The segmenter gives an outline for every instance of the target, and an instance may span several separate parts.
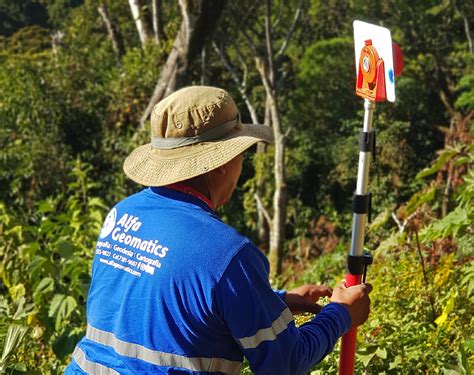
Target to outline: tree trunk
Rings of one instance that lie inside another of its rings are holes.
[[[123,41],[117,24],[113,23],[110,18],[107,8],[105,4],[99,4],[98,11],[101,16],[104,23],[107,29],[109,39],[111,40],[114,51],[115,52],[117,65],[121,66],[121,58],[125,52]]]
[[[455,11],[458,12],[462,19],[463,19],[464,29],[468,43],[468,47],[470,54],[474,54],[474,48],[470,30],[469,21],[468,17],[465,14],[462,10],[456,3],[456,1],[453,2],[453,3]]]
[[[258,212],[257,221],[258,234],[259,248],[264,250],[267,253],[270,247],[269,243],[270,239],[270,226],[268,222],[265,217],[263,210],[259,208]],[[264,126],[270,126],[271,122],[271,117],[270,104],[269,97],[267,96],[265,105],[265,109]],[[257,145],[256,154],[264,154],[267,149],[267,144],[260,142]],[[266,176],[262,174],[259,179],[257,189],[262,190],[261,187],[265,186],[266,180]],[[257,193],[262,196],[261,190]]]
[[[266,91],[268,108],[269,108],[275,143],[274,169],[275,179],[275,190],[273,198],[273,216],[270,231],[270,248],[269,253],[270,273],[270,277],[273,282],[282,271],[283,255],[285,236],[285,228],[287,209],[287,191],[285,171],[285,140],[286,136],[282,134],[275,78],[273,47],[272,25],[271,16],[271,0],[265,0],[265,28],[266,58],[264,62],[260,57],[256,59],[257,67]]]
[[[257,206],[257,217],[258,239],[258,244],[259,250],[260,248],[262,252],[267,253],[269,248],[269,234],[270,228],[268,222],[265,217],[264,211],[261,207]]]
[[[243,60],[244,70],[244,74],[242,79],[239,78],[239,75],[234,67],[230,62],[223,48],[219,48],[215,42],[212,43],[214,49],[221,59],[222,63],[230,74],[233,80],[237,86],[242,97],[246,105],[250,115],[253,124],[260,124],[256,111],[247,94],[246,83],[247,64]],[[263,195],[261,187],[265,185],[265,179],[262,174],[257,183],[257,191],[255,196],[257,211],[258,246],[265,254],[268,250],[269,246],[269,218],[265,216],[268,214],[259,198]],[[270,113],[267,99],[265,115],[264,126],[270,126]],[[257,154],[266,152],[266,144],[260,141],[257,145]]]
[[[145,46],[148,40],[152,38],[153,36],[149,22],[149,19],[144,15],[143,10],[143,5],[142,0],[129,0],[129,3],[132,14],[139,36],[142,46]]]
[[[201,51],[201,78],[200,83],[202,86],[206,85],[207,80],[206,79],[206,48],[204,45]]]
[[[273,198],[273,215],[272,226],[270,229],[270,243],[269,258],[271,274],[273,281],[277,275],[281,274],[282,270],[283,255],[285,236],[285,228],[287,209],[287,192],[285,168],[285,135],[281,134],[278,104],[276,99],[272,94],[271,101],[272,124],[274,132],[275,144],[274,168],[275,178],[275,190]]]
[[[273,39],[272,30],[273,26],[271,14],[272,6],[271,0],[264,0],[265,13],[264,17],[265,29],[264,36],[256,30],[261,23],[256,22],[257,28],[246,24],[239,13],[240,8],[236,7],[233,13],[235,24],[242,24],[240,32],[246,40],[255,59],[257,70],[265,89],[266,96],[264,124],[272,127],[275,140],[274,173],[275,187],[271,217],[269,211],[265,209],[259,196],[263,194],[260,188],[268,181],[263,176],[257,183],[257,191],[254,198],[257,202],[258,218],[259,244],[268,244],[268,237],[270,250],[268,255],[270,263],[270,274],[272,281],[282,270],[285,235],[285,227],[287,212],[288,197],[285,172],[285,150],[287,133],[282,132],[280,120],[280,111],[278,101],[278,88],[276,70],[299,22],[304,2],[303,0],[298,0],[298,5],[290,27],[287,32],[286,36],[277,53],[273,52]],[[263,2],[249,2],[255,5],[245,10],[245,14],[255,14],[255,9]],[[265,146],[260,143],[257,147],[257,153],[265,152]],[[222,48],[218,49],[214,43],[214,47],[221,57],[225,55]],[[240,58],[239,46],[234,42],[236,55]],[[229,63],[222,59],[233,77],[232,68],[228,68]],[[279,78],[280,82],[286,78],[284,74]],[[246,103],[246,96],[242,95]],[[238,83],[240,81],[232,78]]]
[[[180,87],[187,83],[187,77],[188,67],[190,63],[201,51],[207,38],[212,32],[217,24],[220,15],[225,5],[225,1],[219,0],[179,0],[182,16],[182,22],[171,51],[165,64],[161,71],[160,75],[152,96],[140,120],[138,131],[142,129],[145,123],[148,119],[155,104],[163,98]]]
[[[152,0],[153,25],[154,34],[157,44],[158,44],[162,43],[160,42],[166,39],[166,35],[165,35],[162,15],[162,11],[161,0]]]

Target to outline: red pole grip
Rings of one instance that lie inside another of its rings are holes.
[[[354,368],[356,347],[357,327],[353,327],[343,335],[341,343],[341,348],[339,370],[339,375],[352,375],[354,372]],[[361,284],[362,279],[362,275],[346,274],[346,281],[345,283],[346,287],[354,286]]]

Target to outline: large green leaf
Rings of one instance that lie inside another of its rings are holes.
[[[31,262],[28,266],[28,270],[30,279],[37,282],[40,279],[45,276],[53,276],[55,272],[55,268],[49,259],[44,256],[35,256]]]
[[[35,289],[34,293],[33,294],[33,298],[36,304],[39,304],[42,300],[45,295],[48,294],[54,290],[54,281],[51,277],[47,277],[43,279],[42,279]]]
[[[49,317],[53,317],[57,315],[62,302],[65,298],[66,296],[62,294],[55,294],[50,304],[48,315]]]
[[[398,231],[394,233],[393,233],[387,238],[379,244],[379,245],[375,251],[375,256],[384,255],[385,255],[390,251],[401,244],[404,240],[406,238],[406,234]]]
[[[415,179],[420,179],[435,173],[441,169],[451,158],[457,154],[458,154],[458,151],[454,149],[450,148],[446,148],[446,149],[442,151],[438,158],[432,166],[424,169],[416,175]]]
[[[424,241],[430,241],[451,236],[455,237],[461,232],[472,224],[474,213],[474,208],[463,208],[459,206],[443,218],[434,222],[434,223],[423,229],[420,233],[420,238]]]
[[[24,337],[28,330],[28,328],[24,326],[17,324],[10,324],[7,333],[6,337],[4,341],[4,345],[1,358],[0,359],[0,373],[4,372],[7,366],[9,357],[14,354],[14,353],[21,343]]]
[[[51,317],[56,317],[55,324],[55,329],[59,330],[63,322],[68,319],[71,314],[77,306],[77,302],[73,297],[60,294],[57,294],[53,297],[48,314]]]
[[[421,206],[425,203],[431,202],[435,197],[436,190],[435,186],[432,186],[427,189],[416,193],[412,196],[407,204],[406,208],[407,214],[410,214],[414,212],[417,208]]]
[[[75,250],[75,245],[69,242],[64,242],[59,245],[58,253],[62,258],[69,259],[73,254]]]

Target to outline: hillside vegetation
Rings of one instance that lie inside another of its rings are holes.
[[[273,286],[287,289],[303,283],[325,283],[332,286],[343,279],[351,232],[351,200],[357,177],[358,134],[363,122],[363,100],[354,94],[355,78],[352,21],[358,19],[387,26],[405,53],[405,71],[396,81],[397,103],[377,103],[374,119],[377,136],[377,157],[370,170],[370,189],[373,195],[373,219],[367,231],[366,246],[375,259],[366,276],[373,285],[371,316],[359,331],[356,374],[470,374],[474,366],[474,148],[471,141],[474,104],[473,5],[469,2],[439,0],[385,1],[351,0],[308,1],[304,0],[274,1],[266,18],[264,12],[270,1],[227,1],[213,28],[194,38],[175,88],[198,83],[226,88],[237,101],[244,122],[278,123],[285,137],[284,162],[286,167],[285,184],[275,184],[273,169],[280,150],[270,147],[245,153],[244,172],[232,202],[218,212],[222,218],[254,241],[271,258],[280,253],[280,270],[273,268]],[[85,311],[93,251],[105,214],[117,201],[142,188],[126,179],[122,171],[123,160],[134,147],[149,141],[149,121],[142,119],[181,27],[182,15],[177,2],[161,2],[161,25],[148,40],[142,41],[127,1],[76,0],[0,1],[0,283],[0,373],[62,373],[77,342],[85,334]],[[282,253],[274,252],[269,237],[274,231],[264,219],[264,205],[267,214],[284,216]],[[312,374],[337,374],[338,348],[313,369]],[[281,212],[272,204],[273,193],[280,188],[287,194],[287,207]],[[142,1],[143,19],[152,19],[151,1]],[[116,32],[114,38],[101,11],[101,5]],[[267,38],[271,38],[274,55],[268,55]],[[297,323],[302,325],[310,316],[298,316]],[[271,20],[271,37],[265,26]]]

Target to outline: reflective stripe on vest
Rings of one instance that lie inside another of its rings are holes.
[[[276,339],[277,335],[285,330],[290,322],[293,321],[293,315],[287,307],[278,318],[274,321],[270,327],[258,330],[255,335],[237,339],[240,343],[244,349],[251,349],[255,348],[264,341],[271,341]]]
[[[86,336],[88,339],[97,343],[111,347],[120,355],[136,358],[155,365],[162,366],[183,368],[194,371],[211,372],[220,372],[228,374],[238,374],[241,366],[241,362],[227,360],[222,358],[188,357],[158,351],[149,349],[141,345],[124,341],[119,339],[112,333],[98,329],[88,324]]]
[[[72,357],[76,362],[80,368],[84,371],[88,373],[100,375],[119,375],[118,372],[103,365],[95,362],[89,361],[86,357],[84,352],[80,349],[77,345],[74,351]]]

